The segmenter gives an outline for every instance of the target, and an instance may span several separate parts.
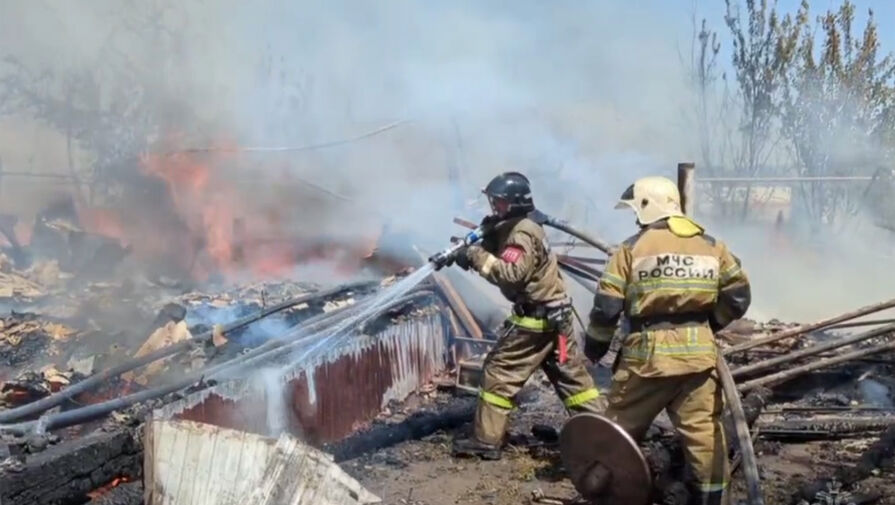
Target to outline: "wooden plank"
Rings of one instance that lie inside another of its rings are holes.
[[[286,433],[276,440],[262,436],[189,421],[170,421],[154,420],[147,423],[146,444],[146,505],[366,505],[380,502],[379,498],[370,493],[338,467],[329,455],[304,444]]]
[[[469,336],[475,339],[483,339],[484,337],[481,327],[477,323],[474,317],[459,294],[454,288],[449,279],[439,272],[434,272],[432,276],[436,284],[450,306],[459,319],[460,323]]]

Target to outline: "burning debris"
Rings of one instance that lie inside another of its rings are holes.
[[[6,407],[0,414],[5,446],[10,448],[3,470],[11,479],[67,465],[85,443],[124,448],[108,436],[130,437],[143,450],[133,430],[154,409],[161,418],[196,419],[263,435],[292,432],[318,444],[338,440],[379,416],[386,406],[411,394],[449,366],[450,308],[428,283],[404,291],[398,282],[388,279],[381,283],[363,282],[322,290],[310,284],[277,283],[248,286],[216,294],[205,292],[187,292],[162,305],[153,320],[145,326],[148,336],[121,353],[88,362],[102,372],[96,373],[82,361],[71,360],[69,373],[47,368],[42,374],[26,373],[3,384]],[[98,480],[71,486],[60,476],[59,491],[42,490],[46,484],[30,478],[4,490],[3,503],[77,502],[82,497],[108,501],[122,482],[139,481],[142,474],[137,471],[121,475],[96,474]],[[44,345],[53,331],[73,342],[77,333],[26,318],[11,326],[10,335],[35,334],[34,340]],[[315,341],[330,331],[341,338],[322,351],[309,354],[302,349],[315,350]],[[355,382],[359,371],[377,380],[368,382],[361,392],[344,386]],[[87,436],[103,417],[111,415],[100,428],[111,435],[89,440]],[[374,294],[399,287],[399,294],[380,302]],[[255,362],[269,368],[270,373],[256,374]],[[37,362],[35,356],[24,364]]]
[[[7,303],[29,309],[3,318],[0,335],[3,358],[0,391],[0,499],[5,504],[77,503],[164,504],[193,499],[195,484],[181,488],[182,465],[188,465],[215,490],[257,505],[327,499],[301,495],[303,482],[324,479],[333,484],[318,488],[357,503],[375,503],[374,492],[390,503],[484,502],[499,504],[564,502],[574,496],[559,454],[557,429],[566,417],[541,378],[534,380],[516,399],[526,410],[513,421],[509,460],[500,472],[477,462],[459,462],[448,454],[446,433],[461,431],[474,415],[476,400],[465,395],[478,390],[482,362],[497,332],[468,307],[446,273],[413,267],[406,252],[370,246],[365,236],[349,247],[301,249],[294,241],[279,242],[285,255],[264,256],[252,243],[263,230],[231,213],[211,214],[195,191],[218,184],[208,170],[163,176],[192,242],[174,249],[185,253],[177,280],[146,272],[123,279],[91,260],[114,266],[151,249],[151,243],[110,214],[80,209],[70,202],[47,209],[36,221],[29,242],[8,234],[7,260],[0,262],[0,288],[8,282]],[[726,420],[727,439],[735,441],[744,422],[756,445],[768,503],[848,499],[867,504],[891,490],[875,480],[891,474],[892,320],[852,321],[895,307],[889,301],[808,325],[738,321],[719,336],[743,400],[743,421]],[[256,263],[265,272],[337,250],[352,250],[351,275],[359,278],[365,261],[379,274],[401,272],[379,281],[357,281],[325,288],[309,282],[238,282],[247,265]],[[654,481],[653,495],[666,504],[685,504],[689,498],[683,453],[667,419],[658,419],[641,447]],[[606,260],[581,253],[575,241],[558,258],[561,269],[589,290],[599,281]],[[785,466],[806,452],[815,464],[834,443],[850,462],[831,472],[818,468],[796,475]],[[603,241],[547,217],[549,225],[573,235],[596,251],[612,251]],[[734,442],[730,455],[734,468],[749,470],[748,455]],[[230,465],[227,453],[253,453],[251,469]],[[595,373],[603,390],[614,347]],[[449,490],[424,483],[435,476],[446,476]],[[293,488],[281,486],[283,472],[306,477],[292,478]],[[84,478],[73,462],[82,459],[91,476]],[[385,488],[393,475],[409,483]],[[341,474],[336,461],[357,478],[357,483]],[[210,458],[212,444],[224,452]]]
[[[304,283],[260,283],[215,292],[195,290],[152,298],[141,338],[129,340],[129,346],[85,356],[66,351],[98,331],[48,320],[35,314],[14,314],[4,320],[3,345],[16,346],[23,358],[6,366],[21,372],[4,380],[1,419],[7,456],[0,468],[0,479],[7,479],[3,503],[75,502],[141,504],[143,483],[167,481],[156,455],[138,434],[150,417],[169,426],[215,426],[193,430],[200,437],[227,433],[276,453],[283,444],[298,448],[290,433],[333,454],[358,480],[389,503],[399,500],[428,504],[455,496],[448,489],[435,498],[414,472],[457,472],[456,500],[516,503],[535,495],[541,504],[555,496],[572,496],[556,451],[558,437],[545,427],[558,427],[565,416],[540,381],[522,392],[520,404],[538,405],[513,422],[510,492],[469,493],[468,481],[489,478],[481,463],[459,463],[448,455],[443,432],[457,430],[472,419],[476,402],[462,393],[477,387],[475,356],[488,349],[491,333],[468,308],[442,272],[386,303],[374,303],[375,295],[403,282],[359,283],[327,289]],[[891,307],[889,302],[810,325],[738,323],[724,335],[735,378],[746,396],[743,404],[759,450],[759,465],[766,477],[765,491],[776,500],[822,500],[825,493],[865,500],[884,493],[885,485],[867,484],[890,470],[892,387],[890,362],[873,356],[890,354],[887,322],[870,329],[844,327],[852,319]],[[686,503],[682,453],[666,422],[659,420],[643,445],[663,503]],[[812,451],[815,443],[843,443],[868,441],[841,472],[811,472],[803,480],[778,469],[794,449]],[[122,464],[95,470],[90,480],[74,482],[64,469],[87,450]],[[300,337],[356,326],[354,337],[332,340],[332,348],[311,353]],[[421,489],[379,488],[376,483],[399,473]],[[52,485],[36,477],[51,470],[58,476]],[[203,459],[211,474],[217,464]],[[254,363],[263,363],[266,371],[259,374]],[[734,446],[731,456],[737,466],[738,452]],[[798,498],[791,487],[800,480]],[[289,458],[282,452],[280,470]],[[51,359],[44,364],[32,354]]]

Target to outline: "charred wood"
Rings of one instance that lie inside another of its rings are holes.
[[[138,479],[142,476],[142,447],[136,436],[130,430],[120,430],[112,432],[95,432],[74,440],[51,446],[42,452],[26,455],[14,465],[4,465],[0,471],[0,501],[5,505],[51,505],[86,502],[89,493],[119,478]]]
[[[818,418],[781,420],[764,423],[759,423],[762,436],[766,438],[773,438],[790,437],[803,439],[814,438],[844,438],[848,436],[861,435],[884,430],[895,425],[895,418],[887,415],[875,416],[853,417],[841,416]]]
[[[890,426],[877,440],[866,449],[854,466],[846,466],[838,468],[834,473],[832,479],[840,483],[847,489],[859,482],[869,477],[887,460],[891,460],[895,455],[895,426]],[[795,496],[793,501],[804,500],[810,501],[819,493],[827,488],[830,478],[813,481],[803,486]]]
[[[123,483],[92,499],[87,505],[143,505],[143,497],[144,487],[141,481]]]
[[[895,343],[890,342],[878,345],[857,350],[834,357],[815,361],[783,371],[746,382],[738,386],[739,390],[745,392],[760,386],[771,386],[785,382],[800,375],[856,360],[872,355],[895,350]]]
[[[271,340],[247,353],[215,365],[196,370],[175,382],[73,410],[44,416],[41,420],[46,430],[50,430],[73,426],[104,417],[116,410],[124,409],[136,404],[161,398],[196,385],[199,390],[208,387],[210,381],[226,373],[241,373],[260,364],[282,356],[305,342],[305,338],[313,338],[315,333],[310,330],[317,324],[342,316],[341,312],[336,314],[326,313],[315,316],[323,319],[313,322],[316,318],[311,318],[302,327],[306,333],[305,337],[287,341],[281,340]],[[410,303],[414,298],[435,296],[431,290],[418,289],[385,305],[369,316],[369,320],[373,320],[396,307]],[[21,435],[35,429],[37,420],[7,425],[0,425],[0,432]]]
[[[756,422],[773,394],[771,390],[764,388],[758,388],[746,395],[742,402],[743,411],[747,425],[751,428]],[[739,442],[733,420],[730,415],[726,415],[723,419],[726,438],[730,446],[731,451],[739,452]]]
[[[817,355],[829,351],[865,341],[874,338],[888,334],[895,331],[895,324],[888,325],[855,335],[822,343],[799,351],[788,353],[778,357],[765,360],[735,369],[732,372],[733,377],[737,378],[754,374],[758,372],[796,361],[800,359]]]
[[[579,275],[574,269],[568,267],[560,263],[559,265],[562,270],[570,275],[570,277],[592,294],[596,294],[597,290],[597,281],[589,278],[589,277]]]
[[[431,411],[425,411],[414,413],[401,422],[376,424],[368,429],[356,433],[338,442],[325,446],[324,450],[334,455],[336,462],[353,459],[368,453],[406,441],[423,438],[438,431],[456,428],[471,421],[474,417],[477,400],[469,397],[452,401]]]
[[[852,320],[873,313],[895,307],[895,299],[894,299],[861,308],[854,311],[806,325],[801,325],[797,327],[781,331],[759,338],[755,338],[743,343],[724,350],[724,354],[727,355],[748,350],[763,345],[779,341],[787,338],[801,336],[807,333],[832,326],[836,324]]]
[[[40,400],[16,408],[0,411],[0,423],[23,419],[38,414],[63,403],[79,394],[92,390],[109,380],[145,365],[187,350],[197,345],[202,345],[210,340],[214,334],[211,330],[188,340],[180,342],[174,345],[162,348],[140,357],[93,375],[78,383]],[[342,286],[321,292],[317,292],[297,297],[258,312],[229,324],[224,327],[224,332],[231,331],[248,325],[269,315],[289,308],[315,298],[330,296],[355,289],[368,289],[372,283],[359,283]]]

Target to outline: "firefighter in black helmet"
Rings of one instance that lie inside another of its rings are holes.
[[[456,263],[464,269],[474,268],[481,276],[498,287],[506,298],[514,303],[513,312],[506,321],[503,334],[485,360],[479,401],[476,413],[473,438],[454,441],[454,454],[498,460],[510,412],[514,407],[513,399],[531,375],[539,368],[543,369],[570,412],[597,411],[598,392],[585,366],[585,359],[572,336],[572,305],[559,270],[556,256],[550,250],[542,226],[528,217],[535,209],[528,179],[520,173],[508,172],[495,177],[483,191],[488,198],[493,213],[482,222],[491,230],[484,238],[481,246],[472,245],[458,255]]]

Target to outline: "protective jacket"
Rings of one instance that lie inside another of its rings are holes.
[[[484,278],[499,288],[504,296],[514,304],[514,310],[507,320],[504,332],[484,361],[480,398],[475,419],[475,440],[498,447],[505,433],[509,413],[515,405],[514,398],[535,371],[542,369],[569,411],[596,412],[599,394],[585,365],[585,358],[572,335],[571,302],[560,274],[556,257],[549,249],[543,228],[531,219],[524,217],[503,221],[487,236],[482,245],[468,247],[466,254],[467,263]]]
[[[524,217],[508,220],[498,223],[493,230],[483,241],[481,247],[472,247],[468,249],[467,256],[474,267],[484,278],[498,287],[506,298],[515,304],[539,304],[559,301],[567,298],[566,289],[562,280],[555,255],[551,254],[543,228],[531,219]]]
[[[643,377],[671,376],[704,371],[715,367],[717,355],[714,332],[744,315],[751,301],[749,282],[739,260],[730,252],[725,244],[705,233],[699,225],[684,217],[671,217],[646,226],[636,235],[624,241],[609,261],[600,282],[591,313],[588,337],[602,343],[611,341],[620,317],[625,314],[630,324],[630,332],[623,340],[621,359],[629,365],[627,369]]]
[[[636,439],[641,439],[657,415],[665,410],[682,441],[685,456],[692,469],[697,486],[696,503],[722,504],[728,486],[730,473],[721,415],[723,408],[722,391],[715,370],[718,355],[713,332],[745,314],[750,302],[750,286],[739,261],[723,243],[706,234],[700,226],[683,216],[672,216],[652,223],[624,242],[611,258],[601,279],[590,318],[588,337],[605,344],[611,340],[621,314],[629,320],[630,332],[624,339],[613,377],[606,414]]]

